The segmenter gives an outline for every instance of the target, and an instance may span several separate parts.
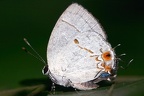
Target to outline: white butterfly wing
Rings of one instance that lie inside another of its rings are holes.
[[[95,70],[94,65],[96,68],[95,63],[97,63],[94,59],[92,60],[91,61],[90,54],[87,52],[89,48],[90,49],[94,52],[95,55],[100,54],[100,48],[106,49],[110,49],[111,47],[106,41],[106,36],[103,30],[96,19],[85,9],[81,6],[75,3],[71,5],[66,9],[58,20],[51,34],[51,36],[48,44],[47,53],[47,57],[49,68],[52,73],[58,79],[60,83],[58,84],[65,85],[62,83],[66,83],[64,79],[65,77],[69,79],[71,78],[72,81],[77,83],[80,82],[84,82],[88,80],[94,79],[94,77],[99,70]],[[79,38],[79,43],[83,45],[80,45],[74,44],[74,40],[76,39]],[[79,49],[83,47],[87,48],[87,51],[83,50]],[[91,71],[91,75],[90,75],[86,73],[90,73]],[[97,43],[101,41],[101,44]]]

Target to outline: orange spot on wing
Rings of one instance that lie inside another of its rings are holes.
[[[112,59],[111,55],[109,51],[105,52],[102,54],[102,57],[104,61],[108,61]]]
[[[111,67],[107,65],[105,63],[101,64],[102,68],[103,66],[105,70],[105,72],[109,72],[107,71],[111,72]]]

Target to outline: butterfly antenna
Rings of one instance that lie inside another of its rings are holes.
[[[123,54],[121,54],[117,57],[121,57],[126,55],[124,52]]]
[[[122,66],[120,66],[120,68],[125,69],[127,69],[133,60],[134,59],[131,59],[128,64],[127,64],[125,68]]]
[[[116,57],[117,60],[122,61],[120,57],[127,55],[124,53],[122,54],[121,54],[117,56]]]
[[[114,50],[116,50],[114,49],[118,47],[122,44],[118,44],[118,45],[111,49]]]
[[[26,49],[25,47],[22,47],[22,48],[26,52],[42,62],[46,65],[46,63],[43,58],[37,52],[31,45],[26,38],[24,38],[25,43],[36,53],[37,56],[33,55],[32,53],[27,50]],[[37,56],[38,56],[38,57]]]

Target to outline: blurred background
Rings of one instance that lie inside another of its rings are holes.
[[[141,0],[0,0],[0,90],[18,88],[22,86],[21,82],[25,80],[38,79],[46,79],[48,78],[41,73],[41,69],[43,68],[44,64],[39,61],[31,56],[25,53],[20,47],[25,47],[32,52],[32,50],[27,46],[23,40],[25,36],[31,44],[46,61],[46,52],[48,40],[54,26],[59,17],[66,8],[71,4],[75,2],[79,3],[83,6],[97,18],[103,27],[106,32],[108,36],[108,40],[114,48],[119,43],[122,45],[116,49],[116,54],[119,55],[125,52],[127,55],[120,58],[124,61],[118,64],[125,67],[131,59],[135,59],[131,64],[128,69],[124,70],[120,69],[118,71],[118,76],[144,76],[144,62],[143,64],[144,56],[144,42],[143,44],[144,38],[144,2]]]

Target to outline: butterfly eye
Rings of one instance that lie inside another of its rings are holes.
[[[44,75],[48,75],[49,71],[48,66],[44,66],[43,70],[42,68],[42,72]]]
[[[112,59],[112,57],[109,51],[105,52],[102,54],[102,56],[103,60],[108,61]]]

